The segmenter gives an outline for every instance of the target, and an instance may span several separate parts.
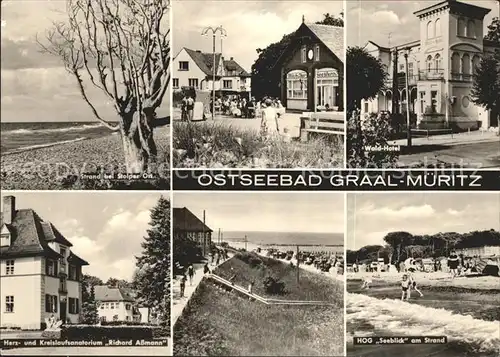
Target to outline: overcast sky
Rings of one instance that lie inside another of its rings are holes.
[[[60,60],[56,57],[41,53],[40,48],[36,41],[36,37],[42,40],[46,32],[54,22],[67,20],[66,9],[66,1],[60,0],[1,0],[1,110],[2,122],[71,121],[95,121],[90,109],[81,97],[74,77],[65,71]],[[113,121],[118,119],[112,105],[100,90],[95,88],[91,85],[85,85],[89,96],[98,111],[106,120]],[[164,115],[169,111],[164,108],[169,108],[169,102],[165,100],[158,114]]]
[[[173,206],[179,208],[186,207],[202,220],[204,209],[206,213],[206,224],[214,231],[221,229],[225,231],[253,231],[286,232],[335,233],[344,233],[344,193],[319,193],[315,192],[303,193],[269,193],[261,192],[243,193],[221,192],[174,192]]]
[[[183,47],[212,53],[212,36],[205,37],[201,36],[202,29],[208,26],[216,27],[221,25],[228,31],[223,43],[223,54],[225,58],[233,57],[246,71],[250,72],[251,66],[258,57],[256,49],[263,48],[282,39],[284,35],[294,32],[302,24],[302,18],[304,14],[306,22],[315,22],[323,19],[323,14],[329,13],[338,17],[343,10],[343,1],[334,0],[326,1],[299,1],[295,0],[271,1],[235,1],[225,0],[219,1],[192,0],[188,1],[174,1],[173,6],[173,47],[175,56]],[[220,53],[220,43],[219,36],[217,36],[216,51]]]
[[[370,40],[382,46],[389,46],[389,33],[391,33],[391,45],[402,44],[419,39],[419,19],[413,14],[414,12],[439,2],[439,0],[411,1],[395,1],[359,0],[348,0],[346,13],[348,30],[347,33],[347,42],[348,46],[363,46]],[[462,0],[464,2],[491,9],[493,10],[485,17],[484,25],[485,29],[491,22],[493,17],[498,16],[498,2],[495,0]]]
[[[491,229],[500,230],[500,194],[492,192],[488,193],[437,193],[433,192],[421,193],[412,193],[348,194],[348,201],[347,237],[346,248],[353,250],[368,245],[384,244],[383,237],[388,233],[394,231],[406,231],[413,234],[433,234],[441,232],[458,232],[462,233],[477,230],[487,230]]]
[[[19,192],[9,193],[16,197],[16,205],[18,209],[34,209],[43,220],[51,222],[73,245],[72,250],[91,265],[83,267],[84,273],[96,276],[105,281],[110,277],[119,278],[130,280],[135,269],[135,256],[140,254],[142,250],[140,245],[149,227],[150,217],[150,209],[155,206],[161,193],[147,192],[94,192]],[[8,193],[3,191],[2,197]]]

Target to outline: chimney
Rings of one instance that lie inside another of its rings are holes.
[[[231,62],[233,59],[234,61],[234,57],[230,57]]]
[[[197,53],[201,53],[201,50],[196,50]]]
[[[12,224],[14,217],[16,209],[15,204],[15,197],[13,196],[4,196],[3,201],[3,223],[8,224]]]

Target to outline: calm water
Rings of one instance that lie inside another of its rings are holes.
[[[343,252],[344,236],[342,233],[319,233],[297,232],[259,232],[255,231],[231,232],[223,232],[223,239],[228,242],[241,241],[247,235],[248,243],[263,248],[270,247],[278,248],[281,250],[295,250],[295,244],[306,244],[319,245],[315,247],[301,247],[302,250],[313,251],[322,251]],[[217,232],[214,232],[212,238],[215,242],[217,238]],[[324,245],[340,245],[340,247],[327,247]],[[277,246],[279,244],[283,244],[286,246]],[[290,244],[290,246],[285,245]]]
[[[1,133],[1,154],[15,151],[46,146],[54,143],[65,142],[80,140],[84,138],[95,138],[110,135],[112,132],[100,124],[91,122],[46,122],[4,123],[2,122],[0,127]]]

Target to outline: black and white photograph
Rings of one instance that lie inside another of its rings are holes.
[[[173,278],[172,319],[175,356],[344,356],[344,193],[210,192],[173,192]]]
[[[430,1],[348,1],[346,6],[347,38],[347,100],[348,106],[347,159],[349,167],[406,168],[500,168],[500,138],[499,133],[500,99],[500,2],[496,0]]]
[[[347,287],[346,306],[346,334],[347,356],[454,357],[458,356],[479,357],[498,357],[500,350],[500,192],[482,193],[407,193],[379,193],[347,194],[346,283]],[[382,340],[386,342],[361,345],[354,343],[358,338],[367,343]]]
[[[339,168],[344,166],[344,137],[345,129],[344,106],[344,3],[340,1],[224,1],[195,1],[174,1],[172,10],[178,20],[173,23],[172,103],[173,107],[173,167],[178,168]]]
[[[167,0],[114,1],[104,0],[68,0],[50,1],[6,0],[1,2],[1,184],[4,189],[38,190],[87,189],[170,189],[170,164],[170,6]]]
[[[171,355],[170,300],[170,199],[158,193],[132,193],[124,194],[113,192],[37,192],[3,191],[0,251],[0,339],[2,355],[64,355],[132,355]]]

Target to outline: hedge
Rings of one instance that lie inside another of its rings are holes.
[[[114,339],[153,339],[153,330],[158,328],[151,326],[105,326],[83,325],[69,325],[63,327],[61,331],[61,338],[69,340],[91,340]]]

